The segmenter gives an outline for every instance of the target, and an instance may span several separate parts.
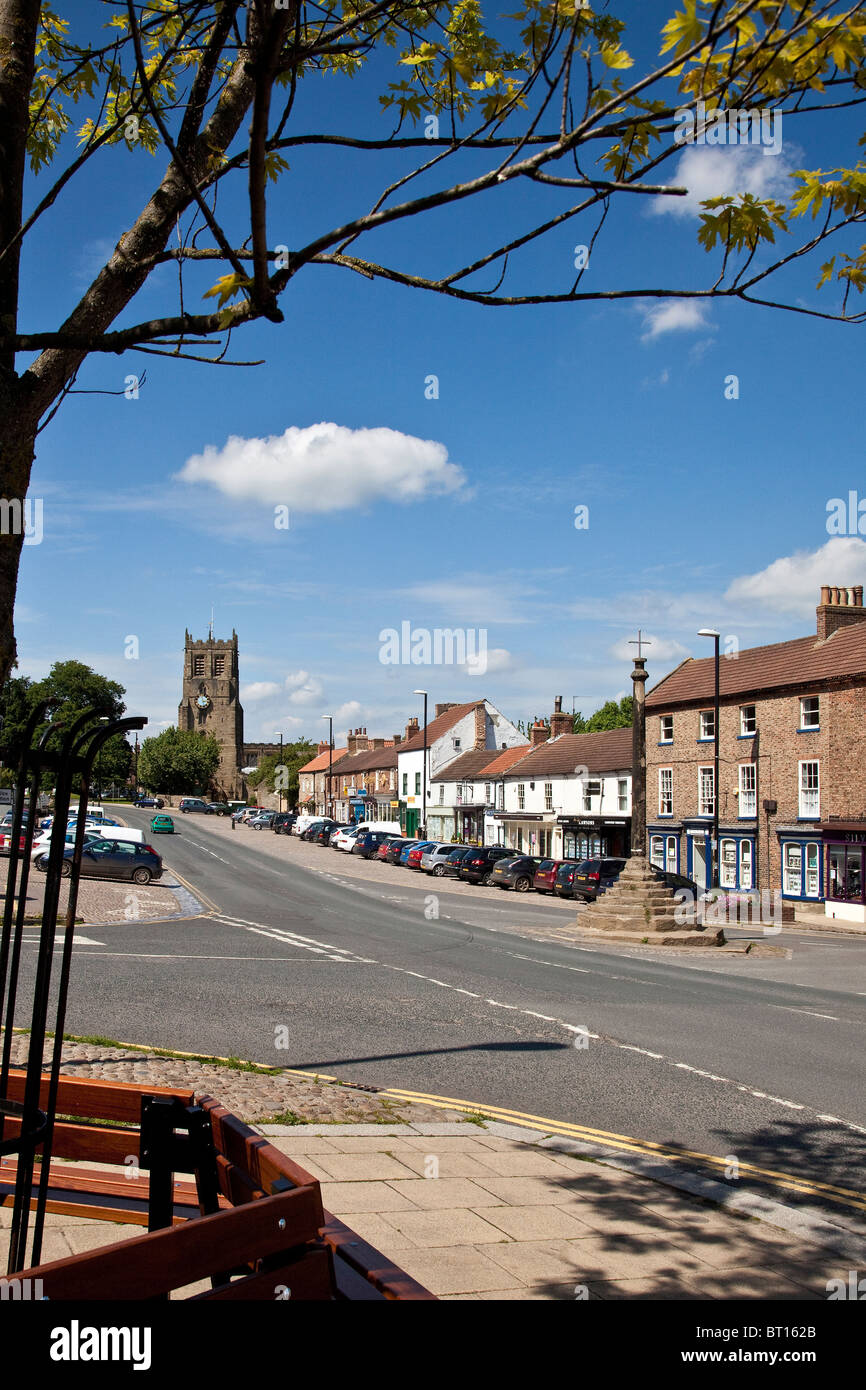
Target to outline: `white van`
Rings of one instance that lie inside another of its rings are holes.
[[[362,821],[355,828],[359,833],[364,831],[381,832],[398,836],[403,834],[399,821]]]
[[[97,805],[88,805],[86,815],[86,819],[97,820],[102,820],[105,814],[103,806]],[[80,804],[69,806],[69,819],[73,820],[77,819],[80,813]]]
[[[145,842],[143,830],[117,826],[95,826],[100,839],[122,842],[141,844]]]

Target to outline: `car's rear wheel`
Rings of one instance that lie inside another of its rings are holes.
[[[147,867],[138,867],[133,872],[132,877],[135,882],[140,885],[145,885],[149,884],[152,878],[152,873]]]
[[[65,859],[61,864],[60,869],[60,873],[62,877],[69,877],[71,874],[71,862]]]
[[[481,876],[479,881],[482,886],[491,886],[491,873],[487,872]]]
[[[48,866],[48,855],[41,855],[35,860],[36,867],[39,871],[44,873],[47,872]]]
[[[438,864],[434,866],[432,873],[436,877],[440,877],[444,876],[445,872],[445,868],[442,864]]]
[[[530,878],[526,877],[520,877],[514,885],[517,892],[527,892],[531,886]]]

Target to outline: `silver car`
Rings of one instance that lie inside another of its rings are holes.
[[[422,871],[432,874],[437,877],[442,877],[445,872],[444,864],[452,852],[458,849],[466,849],[470,846],[448,842],[439,842],[423,853],[420,862],[420,867]]]

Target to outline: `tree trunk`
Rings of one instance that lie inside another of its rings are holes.
[[[16,398],[18,393],[0,373],[0,419],[3,423],[0,459],[0,686],[8,679],[16,659],[13,615],[19,567],[24,536],[24,502],[35,452],[35,424]]]

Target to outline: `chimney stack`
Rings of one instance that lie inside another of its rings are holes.
[[[405,739],[408,741],[419,733],[419,721],[417,716],[413,716],[409,720],[406,726],[405,733]]]
[[[537,720],[529,729],[529,740],[531,747],[535,747],[545,743],[548,739],[548,728],[541,720]]]
[[[817,621],[817,636],[819,641],[826,641],[838,628],[846,627],[866,619],[866,611],[863,604],[863,585],[848,587],[821,585],[820,605],[816,609]]]
[[[456,702],[447,702],[445,703],[437,703],[435,706],[435,712],[434,717],[438,717],[446,712],[455,706]]]
[[[573,731],[573,718],[570,714],[562,712],[562,696],[556,696],[555,701],[555,710],[550,720],[550,737],[554,738]]]

